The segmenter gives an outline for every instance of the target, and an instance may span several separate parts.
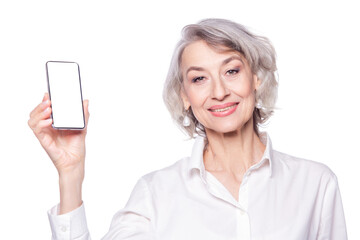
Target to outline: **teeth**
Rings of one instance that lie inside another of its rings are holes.
[[[226,111],[230,109],[235,107],[236,105],[237,104],[224,108],[220,109],[213,109],[210,111],[215,112],[221,112]]]

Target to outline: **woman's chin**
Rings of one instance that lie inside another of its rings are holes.
[[[238,126],[226,126],[222,125],[224,126],[214,126],[210,128],[207,128],[206,130],[207,134],[209,131],[213,133],[224,134],[233,134],[237,132],[242,128]]]

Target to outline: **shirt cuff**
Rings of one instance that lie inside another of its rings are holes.
[[[59,204],[49,210],[48,213],[52,234],[52,239],[90,239],[88,230],[87,225],[85,213],[84,204],[72,211],[66,214],[58,215],[59,208]]]

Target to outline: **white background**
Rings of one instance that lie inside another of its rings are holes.
[[[29,113],[41,100],[46,88],[45,62],[49,60],[64,60],[79,62],[82,76],[84,97],[90,99],[90,110],[91,114],[87,142],[86,179],[84,183],[83,196],[86,206],[88,223],[93,239],[98,239],[106,233],[113,214],[124,206],[137,179],[148,172],[167,166],[190,153],[192,143],[174,125],[162,101],[162,88],[172,52],[184,25],[209,17],[227,18],[248,26],[256,32],[270,38],[277,50],[280,87],[279,92],[278,109],[267,128],[276,149],[293,155],[318,161],[327,164],[338,177],[347,223],[349,239],[360,239],[358,217],[360,213],[358,135],[359,137],[359,71],[360,39],[359,28],[360,16],[356,1],[316,1],[312,0],[292,1],[211,1],[207,0],[149,1],[12,1],[0,2],[0,142],[0,239],[50,239],[50,229],[45,211],[58,202],[59,196],[56,170],[27,125]]]

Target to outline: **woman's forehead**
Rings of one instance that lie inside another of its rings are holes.
[[[238,51],[222,45],[213,46],[202,40],[200,40],[191,43],[185,47],[182,53],[180,60],[180,67],[184,67],[188,65],[205,64],[212,62],[220,64],[225,63],[225,64],[233,60],[238,60],[243,63],[247,63],[246,59],[243,54]]]

